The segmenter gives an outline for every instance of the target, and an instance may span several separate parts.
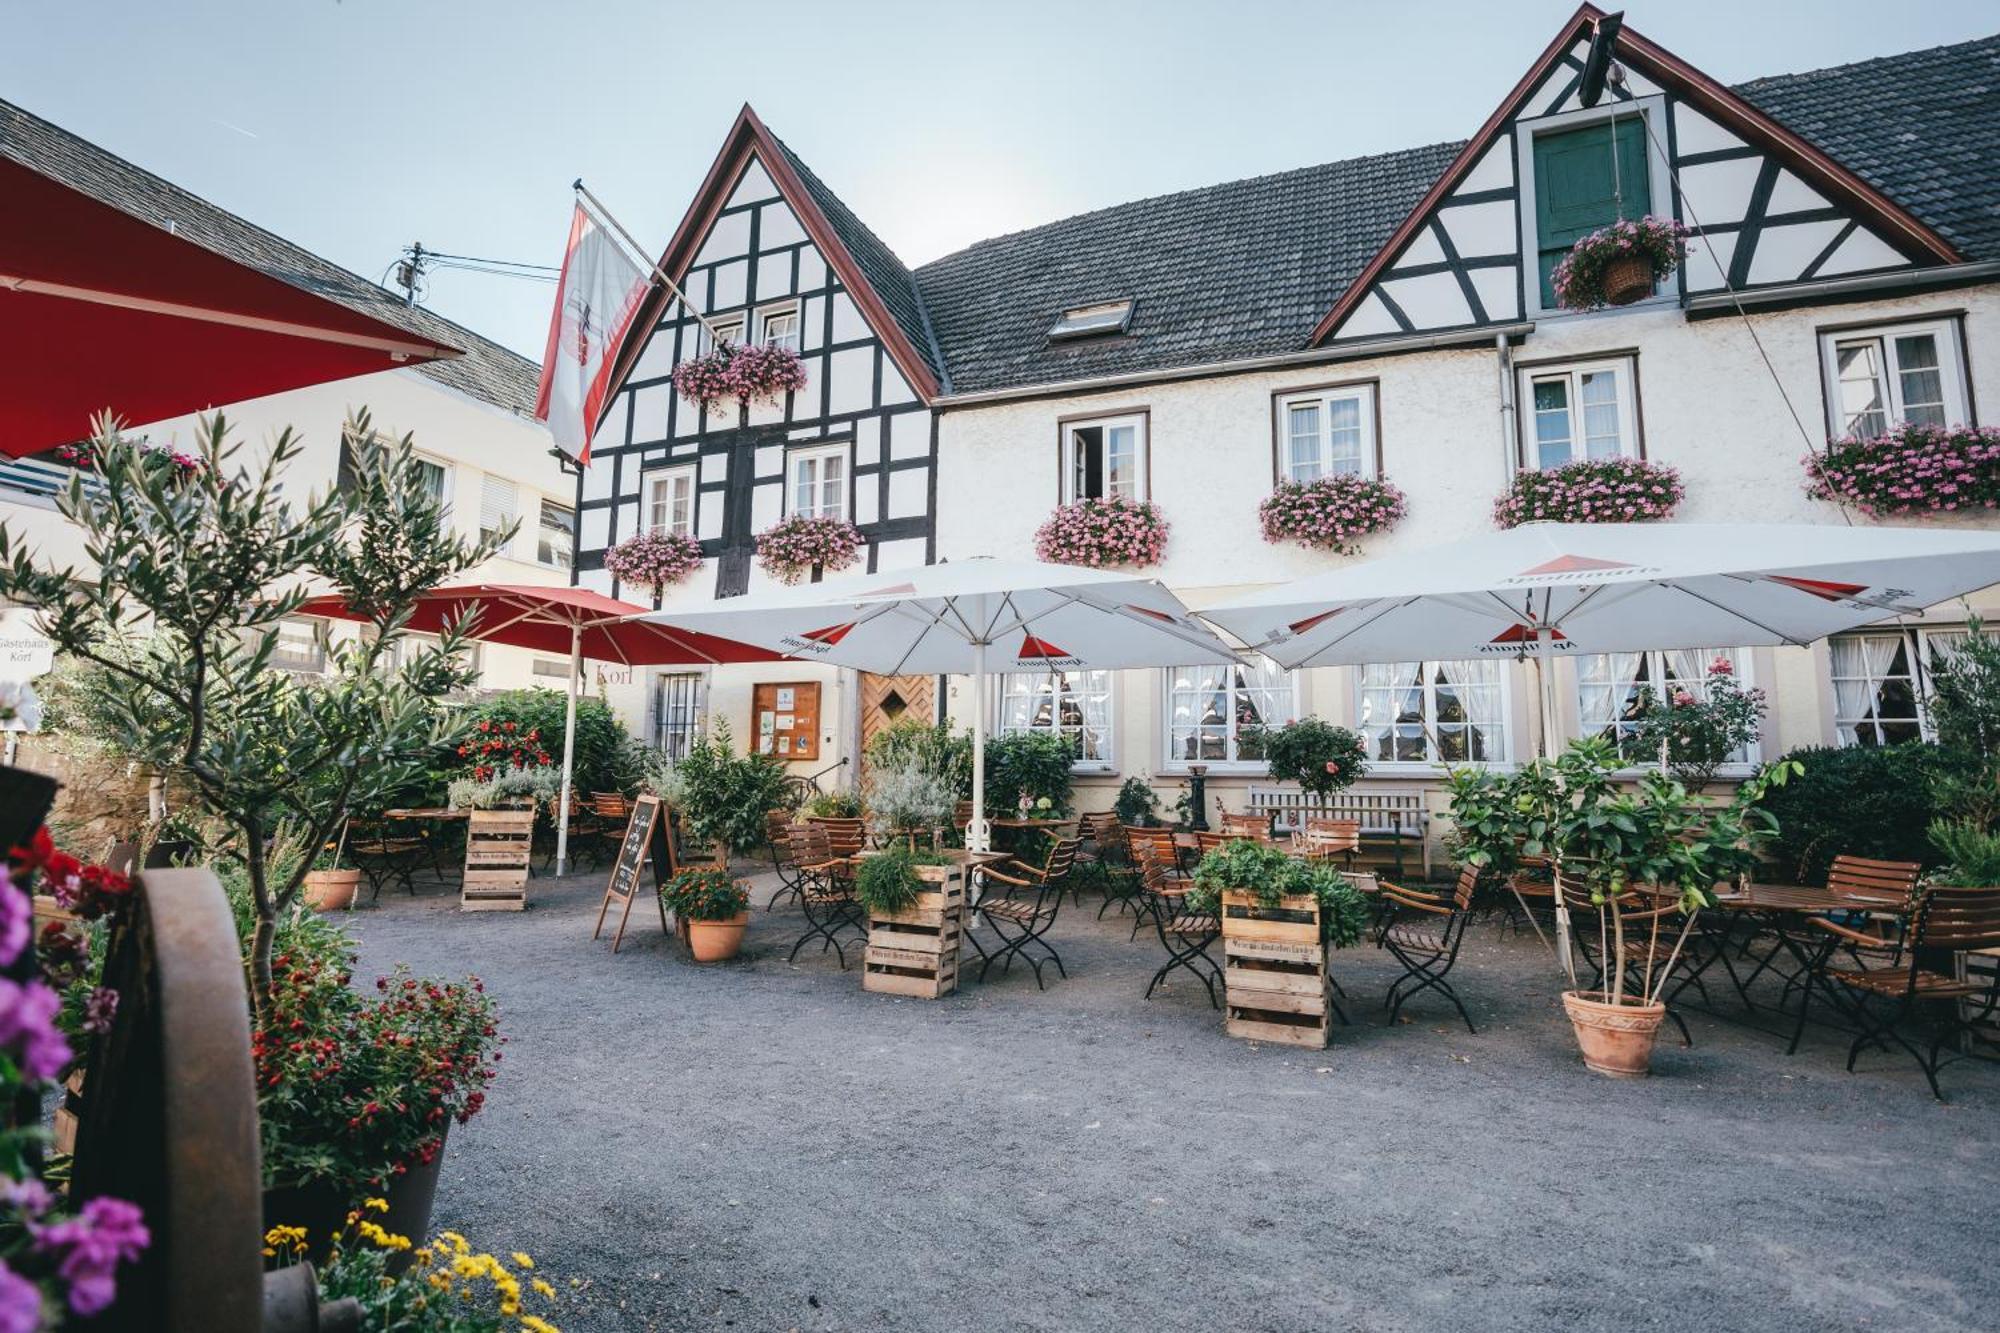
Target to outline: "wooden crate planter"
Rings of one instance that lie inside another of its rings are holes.
[[[956,988],[966,895],[966,875],[963,861],[937,865],[917,865],[914,871],[926,884],[911,907],[896,914],[870,914],[868,940],[864,955],[863,986],[868,991],[929,999],[951,994]]]
[[[1226,999],[1226,1032],[1235,1037],[1319,1048],[1327,1045],[1331,1007],[1318,900],[1311,895],[1286,896],[1277,908],[1263,908],[1253,893],[1229,889],[1222,894],[1222,929]]]
[[[524,910],[535,814],[533,810],[495,810],[477,810],[470,812],[461,898],[461,910]]]

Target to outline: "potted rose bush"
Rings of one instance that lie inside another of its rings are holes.
[[[1356,554],[1362,537],[1390,528],[1406,514],[1405,494],[1385,479],[1338,474],[1303,483],[1283,482],[1259,504],[1260,527],[1266,540],[1275,543],[1286,541],[1343,554]]]
[[[742,884],[721,867],[698,867],[681,871],[659,891],[664,904],[685,928],[691,953],[696,962],[726,961],[737,956],[749,919],[747,894]]]
[[[1158,564],[1163,557],[1169,526],[1151,502],[1112,497],[1079,499],[1059,506],[1035,534],[1036,555],[1044,561],[1090,567],[1149,566]]]
[[[1568,310],[1585,311],[1632,303],[1651,295],[1660,280],[1670,275],[1679,265],[1688,228],[1676,220],[1648,215],[1636,220],[1622,219],[1580,238],[1551,273],[1551,284],[1559,303]]]
[[[1684,487],[1677,469],[1643,460],[1622,458],[1580,460],[1557,468],[1519,471],[1494,506],[1493,519],[1497,527],[1510,528],[1531,521],[1572,522],[1634,522],[1668,519],[1685,497]]]
[[[1357,733],[1310,716],[1275,728],[1259,726],[1246,729],[1243,740],[1246,753],[1262,753],[1273,781],[1292,781],[1319,803],[1325,803],[1335,791],[1346,788],[1366,773],[1366,745]]]
[[[1808,455],[1803,461],[1808,477],[1807,492],[1812,498],[1850,505],[1873,517],[2000,509],[2000,428],[1906,423],[1878,437],[1850,437],[1829,444],[1824,452]]]
[[[852,523],[834,517],[790,515],[756,536],[756,552],[759,565],[770,575],[787,584],[795,584],[812,572],[835,572],[853,565],[866,539]]]

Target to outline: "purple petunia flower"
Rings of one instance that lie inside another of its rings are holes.
[[[77,1216],[34,1229],[35,1247],[40,1252],[57,1258],[57,1273],[68,1285],[68,1304],[74,1313],[88,1317],[107,1308],[115,1296],[115,1272],[120,1263],[135,1260],[151,1241],[138,1206],[117,1198],[99,1197],[87,1201]]]

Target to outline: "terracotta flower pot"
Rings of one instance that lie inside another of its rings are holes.
[[[1617,1077],[1643,1076],[1649,1073],[1650,1056],[1666,1012],[1664,1003],[1614,1005],[1604,1001],[1602,991],[1565,991],[1561,996],[1587,1067],[1594,1071]]]
[[[1647,257],[1627,255],[1613,260],[1606,265],[1603,275],[1603,290],[1608,303],[1615,306],[1627,305],[1653,295],[1655,283],[1655,273],[1651,261]]]
[[[357,894],[361,872],[357,870],[337,870],[312,871],[308,873],[303,890],[306,903],[316,911],[326,912],[347,910],[351,907]]]
[[[745,910],[733,918],[723,921],[708,921],[692,920],[686,923],[689,945],[694,960],[698,962],[713,962],[729,960],[738,954],[749,919],[749,913]]]

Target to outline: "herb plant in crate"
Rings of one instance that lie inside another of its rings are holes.
[[[720,867],[697,867],[681,871],[659,891],[666,906],[687,929],[690,950],[696,962],[726,961],[737,956],[748,922],[748,896],[742,884]]]

